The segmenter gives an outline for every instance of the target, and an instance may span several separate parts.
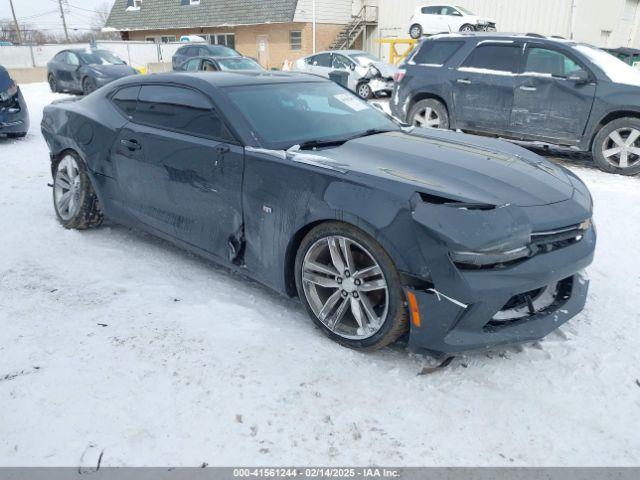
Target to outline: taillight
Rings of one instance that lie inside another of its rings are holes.
[[[406,74],[406,70],[402,69],[399,69],[394,75],[394,82],[398,83],[404,78]]]

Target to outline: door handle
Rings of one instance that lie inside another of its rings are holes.
[[[532,92],[537,91],[537,89],[536,87],[524,86],[519,86],[520,90],[525,91]]]
[[[131,151],[136,151],[141,149],[143,147],[135,140],[130,140],[123,139],[120,143],[124,146]]]

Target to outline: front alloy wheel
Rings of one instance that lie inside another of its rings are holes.
[[[367,235],[348,225],[334,223],[322,225],[308,234],[303,241],[296,261],[298,289],[305,305],[313,318],[329,336],[351,348],[374,349],[380,348],[397,339],[406,329],[406,314],[397,272],[388,256],[378,244]]]
[[[373,94],[371,87],[368,83],[362,83],[358,85],[357,89],[357,93],[359,97],[366,100],[372,98]]]

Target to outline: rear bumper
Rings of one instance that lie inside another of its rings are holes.
[[[465,286],[462,299],[451,292],[440,292],[436,281],[433,289],[423,290],[412,290],[418,302],[420,315],[420,326],[412,318],[409,344],[410,349],[417,352],[450,353],[482,349],[499,345],[534,341],[542,338],[579,313],[584,307],[587,297],[589,282],[583,272],[593,259],[596,232],[592,229],[578,245],[535,257],[515,267],[498,270],[461,272],[461,281]],[[557,293],[549,303],[520,317],[512,319],[495,319],[505,313],[504,307],[516,296],[541,289],[554,289],[559,285]]]

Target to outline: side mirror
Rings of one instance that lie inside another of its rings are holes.
[[[577,71],[572,73],[567,79],[579,85],[589,83],[590,78],[588,72],[587,72],[583,70],[579,70]]]

